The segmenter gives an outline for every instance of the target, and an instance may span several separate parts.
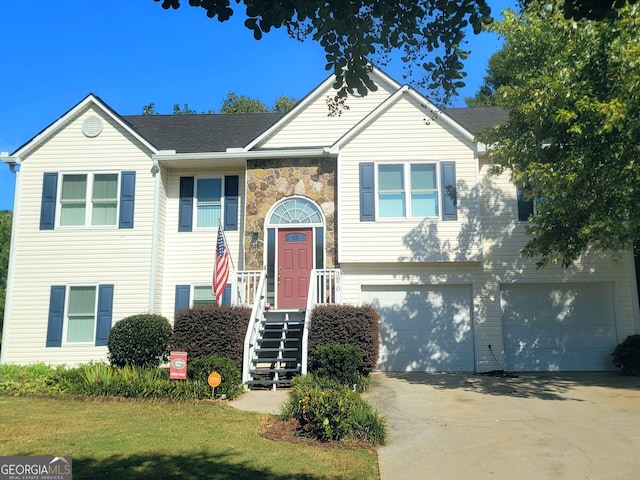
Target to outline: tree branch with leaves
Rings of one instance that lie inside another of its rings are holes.
[[[523,13],[508,12],[503,20],[491,27],[504,38],[504,48],[496,54],[488,89],[490,100],[475,97],[483,103],[490,103],[509,109],[509,122],[480,134],[478,139],[491,146],[490,157],[496,172],[510,172],[514,184],[530,187],[531,196],[540,199],[536,213],[530,219],[527,229],[530,239],[522,251],[525,256],[538,258],[538,266],[558,262],[567,268],[589,248],[601,251],[629,249],[640,234],[640,42],[640,5],[627,5],[601,20],[566,19],[563,1],[549,0],[543,2],[531,2]]]

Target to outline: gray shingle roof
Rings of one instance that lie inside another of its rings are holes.
[[[502,108],[496,107],[484,107],[480,108],[449,108],[443,112],[448,115],[455,121],[474,134],[486,128],[497,125],[502,125],[508,121],[508,112]]]
[[[160,150],[174,150],[178,153],[223,152],[230,148],[244,147],[283,117],[283,113],[244,113],[242,114],[205,114],[183,115],[147,115],[121,116],[125,121],[144,138]],[[508,114],[505,110],[494,107],[485,108],[451,108],[443,112],[472,133],[476,132],[493,125],[505,123],[508,119]]]
[[[245,146],[283,117],[283,113],[245,113],[243,114],[205,114],[183,115],[149,115],[121,116],[125,121],[144,138],[160,150],[174,150],[178,153],[217,152],[223,152],[228,148],[237,148]]]

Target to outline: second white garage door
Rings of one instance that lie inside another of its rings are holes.
[[[501,296],[504,344],[507,370],[518,371],[600,371],[613,369],[610,355],[618,343],[616,331],[614,301],[613,296],[614,284],[602,283],[585,284],[513,284],[501,286]]]
[[[385,371],[474,371],[474,355],[471,307],[472,302],[470,285],[420,285],[418,286],[362,286],[362,303],[371,304],[381,315],[381,338],[378,370]]]

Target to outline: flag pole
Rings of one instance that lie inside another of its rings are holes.
[[[225,232],[223,228],[222,227],[221,220],[219,220],[219,230],[222,234],[223,239],[225,246],[225,247],[229,253],[229,259],[231,266],[232,271],[236,271],[232,256],[226,238]]]

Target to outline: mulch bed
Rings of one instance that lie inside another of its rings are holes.
[[[299,434],[301,430],[299,422],[295,419],[285,420],[278,416],[272,415],[265,415],[261,419],[258,429],[258,434],[262,437],[269,440],[297,444],[301,444],[328,449],[352,449],[365,450],[375,452],[377,448],[369,443],[350,439],[341,441],[322,441],[309,437],[304,436]]]

